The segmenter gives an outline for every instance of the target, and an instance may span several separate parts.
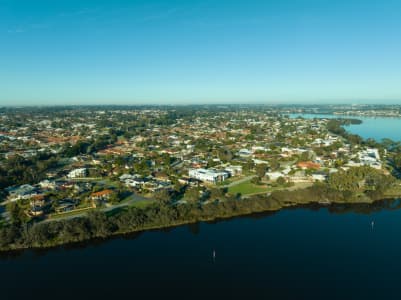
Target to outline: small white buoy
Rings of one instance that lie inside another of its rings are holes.
[[[371,224],[372,230],[374,227],[374,221],[372,221]]]

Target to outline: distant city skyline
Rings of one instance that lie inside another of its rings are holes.
[[[226,104],[230,103],[275,104],[303,103],[312,104],[400,104],[401,98],[401,1],[348,0],[330,1],[319,0],[281,1],[188,1],[178,0],[98,1],[0,0],[0,106],[25,105],[102,105],[109,104],[130,105],[153,104]]]

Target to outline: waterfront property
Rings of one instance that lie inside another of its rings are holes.
[[[188,173],[190,177],[196,179],[207,182],[212,183],[222,182],[223,181],[229,177],[229,173],[226,171],[217,171],[217,170],[198,168],[200,169],[190,169]]]

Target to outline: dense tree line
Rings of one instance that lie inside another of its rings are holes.
[[[59,160],[56,155],[48,153],[40,153],[33,157],[27,158],[17,155],[9,158],[0,168],[0,188],[5,188],[12,185],[31,183],[36,183],[46,177],[46,173],[48,170],[57,166]]]
[[[241,214],[251,213],[255,211],[267,210],[271,207],[268,200],[264,198],[258,199],[258,201],[247,199],[240,201],[234,198],[223,201],[214,201],[206,205],[191,204],[187,205],[170,205],[158,203],[142,209],[138,208],[129,208],[118,213],[108,216],[104,213],[99,211],[92,211],[85,217],[78,218],[67,220],[39,223],[31,225],[14,223],[0,229],[0,248],[5,249],[35,247],[42,247],[72,242],[76,242],[94,238],[103,238],[115,233],[120,233],[147,229],[154,227],[161,227],[212,219],[228,217]]]
[[[47,152],[40,152],[34,156],[30,157],[24,157],[20,155],[15,155],[4,161],[4,164],[0,168],[0,188],[3,189],[13,185],[30,184],[35,184],[41,180],[47,178],[46,174],[49,170],[57,168],[62,157],[71,157],[82,154],[87,154],[96,152],[105,148],[109,145],[117,141],[117,137],[114,135],[104,135],[92,141],[80,141],[73,145],[68,143],[64,145],[63,150],[58,154]]]
[[[359,191],[376,191],[381,193],[390,187],[395,182],[395,178],[389,175],[385,175],[380,171],[372,168],[368,166],[363,166],[361,167],[353,167],[347,170],[340,170],[339,172],[331,174],[328,179],[328,186],[334,190],[343,191],[348,191],[353,193]]]
[[[73,157],[82,154],[91,154],[101,150],[105,149],[108,145],[113,144],[117,141],[117,135],[113,133],[109,135],[103,135],[93,140],[89,141],[79,141],[73,145],[69,144],[70,143],[65,144],[62,152],[60,155],[64,157]]]

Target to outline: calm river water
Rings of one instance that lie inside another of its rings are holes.
[[[305,118],[352,118],[362,120],[363,124],[346,126],[345,129],[364,138],[371,138],[375,139],[379,141],[383,138],[389,138],[395,141],[401,141],[401,118],[379,117],[372,117],[350,116],[333,115],[321,114],[291,114],[290,117],[296,117],[301,116]]]
[[[54,295],[76,300],[76,295],[90,299],[144,299],[169,298],[269,299],[399,299],[401,294],[401,213],[399,200],[393,200],[374,205],[328,208],[303,208],[283,210],[275,214],[233,219],[212,224],[203,223],[175,228],[167,232],[160,231],[146,232],[136,236],[120,238],[86,245],[55,249],[42,252],[26,251],[14,256],[3,256],[0,261],[1,299],[28,299],[34,295],[34,299],[49,298],[56,299]],[[213,250],[217,254],[213,260]]]

